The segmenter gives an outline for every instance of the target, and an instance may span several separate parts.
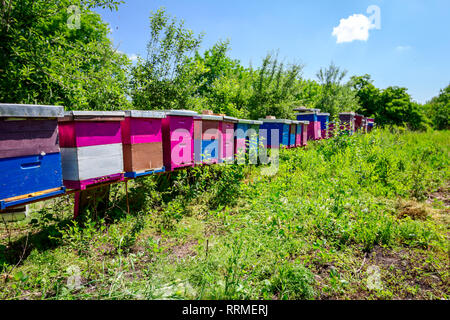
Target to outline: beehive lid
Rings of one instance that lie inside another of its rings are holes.
[[[294,108],[294,111],[297,111],[301,113],[319,113],[320,111],[320,109],[315,108],[311,108],[302,107],[298,108]]]
[[[120,121],[124,119],[125,115],[125,111],[68,111],[64,113],[64,118],[60,121]]]
[[[244,119],[238,119],[238,123],[248,124],[252,124],[252,120]]]
[[[295,116],[302,115],[317,115],[317,113],[315,112],[302,112],[304,113],[299,113],[295,114]]]
[[[224,116],[223,119],[225,121],[237,123],[238,122],[238,118],[233,117],[229,116]]]
[[[200,115],[196,112],[191,110],[185,110],[182,109],[178,110],[166,110],[164,111],[167,117],[168,116],[196,116]]]
[[[292,120],[293,125],[294,124],[298,124],[297,125],[302,123],[302,121],[294,120]]]
[[[202,114],[197,117],[200,118],[203,120],[220,121],[224,120],[222,116],[206,114]]]
[[[330,113],[319,113],[316,115],[323,116],[330,116]]]
[[[259,121],[261,121],[265,123],[278,123],[291,124],[292,122],[292,120],[284,119],[268,119],[260,118]]]
[[[341,115],[353,115],[354,117],[355,113],[353,112],[342,112],[338,114]]]
[[[136,118],[165,118],[166,116],[167,115],[163,112],[159,111],[137,110],[126,110],[125,112],[124,110],[126,118],[127,117]]]
[[[64,108],[61,106],[39,105],[23,104],[0,104],[0,117],[15,117],[38,118],[59,118],[64,117]]]
[[[309,125],[309,123],[311,122],[307,121],[301,120],[303,121],[299,121],[299,122],[304,124]]]

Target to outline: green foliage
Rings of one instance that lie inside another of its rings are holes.
[[[448,223],[433,215],[447,210],[441,203],[432,209],[430,203],[422,202],[430,193],[447,184],[450,178],[448,131],[421,133],[401,131],[374,130],[371,134],[339,135],[335,139],[315,142],[304,149],[281,150],[278,172],[273,176],[262,175],[264,167],[250,167],[238,165],[218,165],[193,168],[129,182],[130,215],[117,215],[113,221],[86,219],[81,227],[80,222],[62,223],[65,219],[57,213],[63,205],[59,202],[50,210],[35,211],[32,216],[37,222],[29,225],[19,221],[17,227],[32,227],[33,233],[52,227],[56,230],[52,246],[37,246],[35,242],[43,239],[30,237],[31,248],[25,250],[17,244],[23,241],[14,236],[9,240],[2,238],[0,245],[0,261],[6,281],[0,290],[0,298],[85,299],[297,299],[364,298],[411,298],[411,283],[419,284],[413,298],[435,299],[447,297],[445,284],[448,279]],[[374,291],[366,287],[368,267],[380,267],[382,288]],[[66,284],[74,266],[80,270],[81,287],[71,290]],[[408,214],[401,199],[420,204],[424,210],[420,217]],[[120,193],[112,193],[112,205],[107,217],[126,200],[123,188],[117,188]],[[18,261],[8,258],[13,252],[18,256]],[[70,216],[73,208],[69,205],[66,216]],[[432,280],[434,287],[424,286]]]
[[[352,76],[350,82],[351,87],[355,90],[357,98],[358,98],[360,105],[356,111],[360,113],[370,117],[370,116],[374,117],[379,112],[380,94],[380,90],[373,85],[370,75],[366,74],[363,76]]]
[[[261,67],[255,70],[250,69],[252,81],[252,93],[247,108],[250,118],[255,119],[261,118],[267,115],[272,115],[278,118],[288,118],[293,116],[293,108],[297,103],[296,98],[300,90],[300,86],[299,82],[303,68],[302,64],[292,63],[286,66],[284,62],[278,60],[278,55],[269,54],[263,59]]]
[[[131,95],[134,108],[153,110],[178,109],[189,108],[189,101],[198,86],[191,80],[197,77],[198,73],[202,71],[202,66],[190,62],[189,55],[194,53],[201,43],[202,35],[196,37],[191,30],[185,28],[183,20],[178,21],[167,14],[164,9],[160,8],[150,16],[150,38],[147,48],[147,60],[139,59],[137,63],[131,70]]]
[[[275,276],[271,280],[270,286],[273,293],[275,294],[279,294],[280,298],[284,300],[303,299],[309,299],[313,298],[315,293],[313,288],[314,280],[314,276],[311,271],[302,265],[287,263],[280,268]]]
[[[377,89],[373,84],[370,75],[358,76],[352,76],[350,83],[358,98],[361,106],[357,111],[366,115],[375,117],[377,124],[384,126],[389,125],[406,126],[413,130],[422,130],[427,128],[429,124],[429,120],[426,115],[422,106],[412,101],[410,96],[407,92],[407,88],[395,87],[388,87],[382,90]]]
[[[110,0],[106,1],[83,1],[75,0],[53,1],[34,1],[30,4],[27,0],[7,0],[0,12],[1,25],[0,30],[0,101],[12,103],[30,103],[63,105],[68,109],[122,109],[129,103],[126,98],[128,82],[127,68],[130,62],[126,55],[117,52],[108,38],[108,28],[99,15],[89,9],[100,6],[115,9],[121,1]],[[73,4],[79,9],[79,27],[71,25],[76,22],[75,11],[70,9]]]
[[[355,94],[351,89],[349,85],[341,83],[347,73],[347,70],[342,70],[332,62],[327,68],[321,68],[316,75],[322,87],[320,94],[315,104],[315,107],[321,109],[321,111],[329,113],[331,117],[336,117],[341,112],[355,110],[358,106]]]
[[[434,127],[439,130],[449,129],[450,109],[450,84],[447,87],[441,90],[438,96],[431,99],[425,106],[425,110],[429,116]]]

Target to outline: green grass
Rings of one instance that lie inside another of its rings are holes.
[[[343,136],[336,139],[312,143],[306,149],[284,150],[280,153],[279,171],[273,176],[263,175],[264,166],[214,166],[136,180],[129,190],[131,214],[127,216],[123,185],[113,186],[111,198],[111,208],[103,219],[71,222],[72,199],[68,197],[34,206],[32,216],[25,221],[1,227],[0,234],[1,299],[449,299],[449,289],[449,131],[419,133],[377,131],[365,135]],[[76,279],[80,279],[79,286],[67,286]]]

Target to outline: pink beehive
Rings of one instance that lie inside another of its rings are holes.
[[[122,124],[122,140],[123,144],[136,144],[160,142],[162,141],[161,122],[163,117],[161,112],[132,110],[130,111],[126,111],[126,117]]]
[[[306,146],[307,144],[308,139],[308,135],[307,130],[309,126],[309,121],[300,121],[302,124],[302,132],[301,136],[302,138],[301,142],[301,146]]]
[[[123,111],[72,111],[66,112],[65,117],[58,120],[59,135],[60,141],[62,161],[62,170],[64,185],[68,188],[78,190],[83,190],[90,185],[119,180],[123,180],[123,161],[122,144],[121,123],[124,119],[125,115]]]
[[[167,117],[162,120],[163,152],[164,164],[167,170],[173,170],[177,168],[185,167],[194,165],[194,117],[199,115],[196,112],[188,110],[169,110],[165,112]]]
[[[302,129],[303,125],[301,121],[298,121],[294,120],[292,121],[295,126],[295,147],[297,147],[301,146],[302,140]]]
[[[221,153],[219,154],[219,158],[221,162],[230,162],[234,161],[234,130],[235,124],[239,119],[227,116],[223,116],[223,120],[220,124],[221,139],[221,143],[218,145],[221,145]],[[245,139],[244,142],[245,145]]]
[[[302,121],[309,121],[308,130],[307,129],[308,140],[318,140],[322,138],[321,123],[318,118],[318,115],[320,111],[319,109],[304,109],[309,111],[296,114],[297,118],[297,120]]]

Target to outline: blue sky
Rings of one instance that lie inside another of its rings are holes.
[[[196,33],[205,32],[201,50],[209,48],[219,40],[230,40],[231,47],[230,56],[241,61],[242,65],[258,65],[267,52],[279,49],[279,57],[287,62],[292,61],[304,63],[304,78],[316,79],[315,75],[319,68],[327,66],[331,61],[348,71],[348,76],[370,74],[376,86],[382,88],[393,85],[407,87],[414,100],[422,103],[438,94],[439,90],[450,83],[450,65],[449,61],[450,43],[450,0],[369,0],[318,0],[314,1],[292,0],[148,0],[126,0],[125,4],[120,5],[118,11],[98,10],[104,20],[110,24],[112,38],[116,47],[130,56],[146,54],[146,45],[149,38],[149,14],[164,6],[169,14],[185,21],[185,25]],[[370,5],[378,6],[380,19],[371,19],[375,11],[367,12]],[[333,36],[333,30],[340,25]]]

